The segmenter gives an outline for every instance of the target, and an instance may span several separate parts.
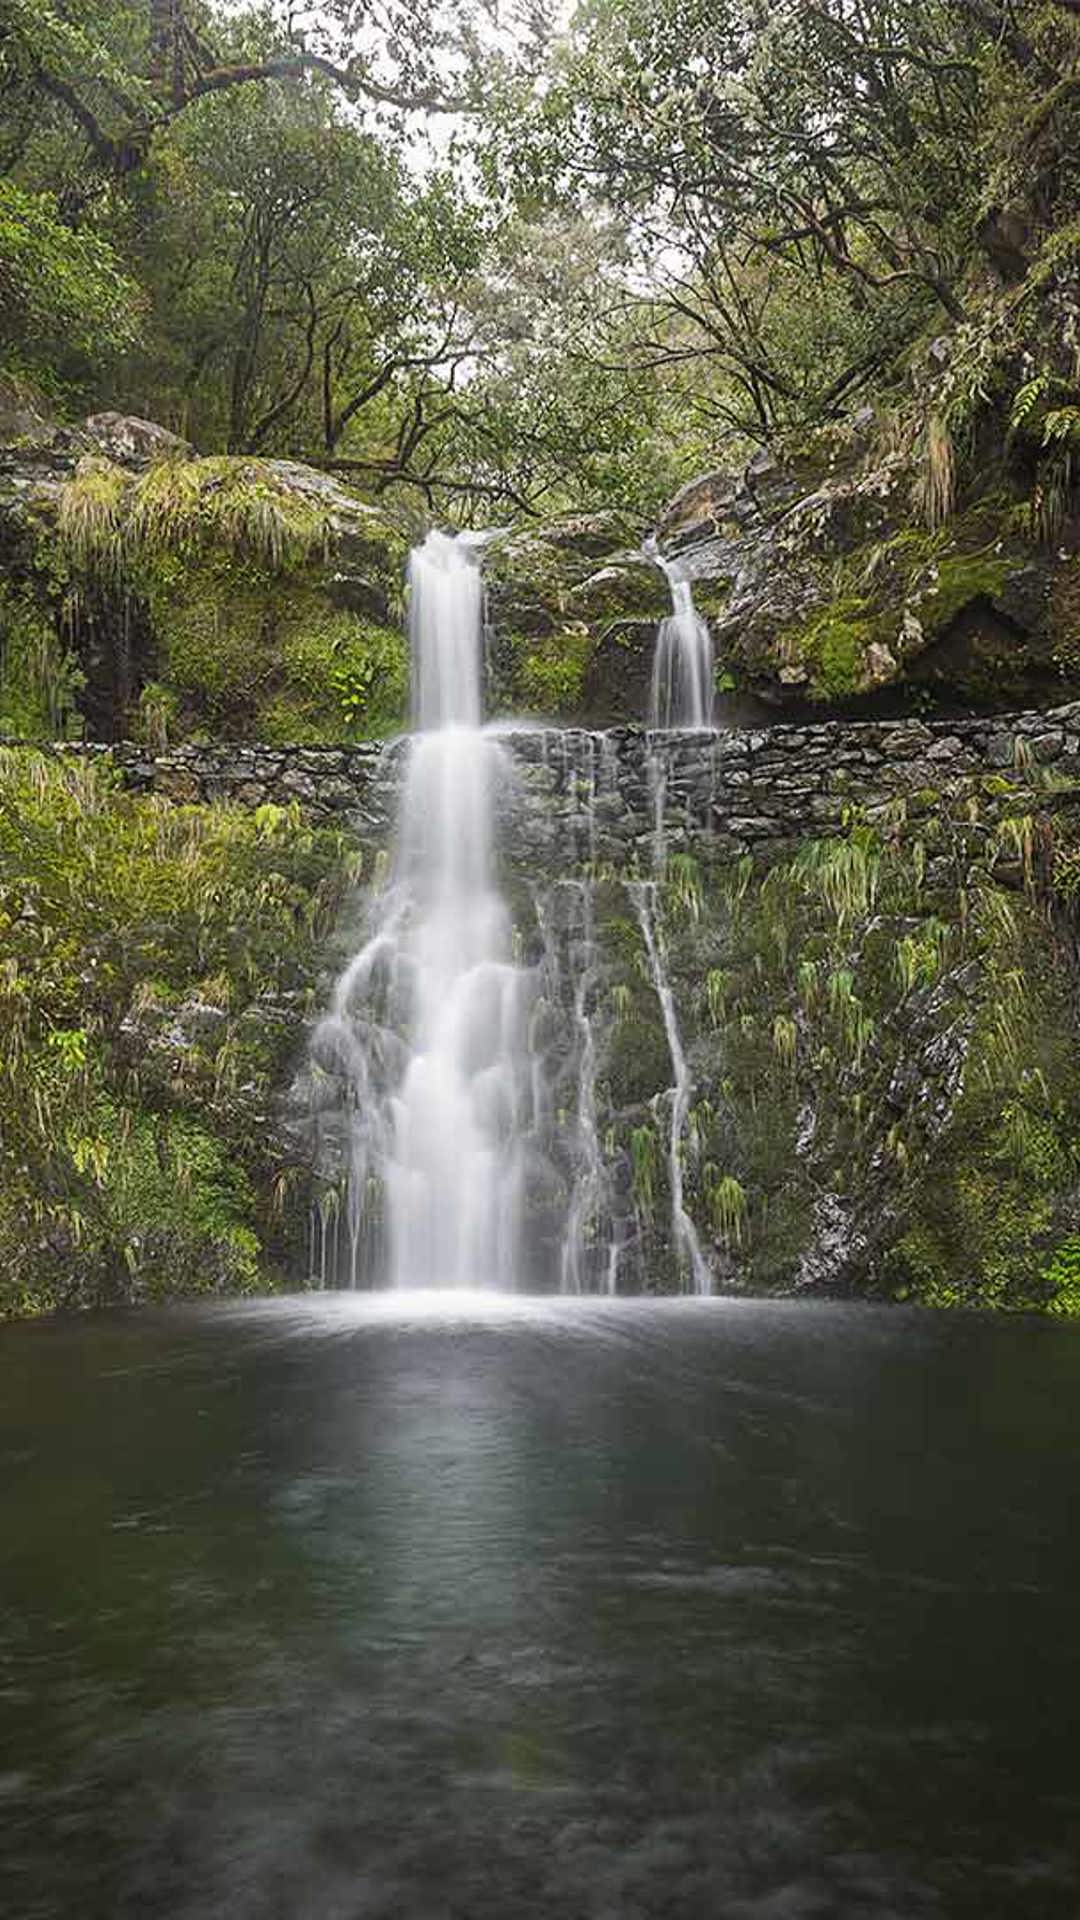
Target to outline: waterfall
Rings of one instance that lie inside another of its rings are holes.
[[[528,1034],[532,975],[512,962],[512,923],[494,878],[493,822],[510,777],[498,743],[481,729],[482,584],[466,539],[434,533],[411,555],[409,577],[414,719],[420,730],[409,743],[390,880],[374,902],[368,936],[337,982],[330,1012],[314,1036],[313,1058],[347,1087],[346,1159],[349,1282],[385,1274],[395,1288],[505,1286],[516,1283],[524,1142],[531,1110]]]
[[[665,1031],[673,1077],[670,1099],[668,1159],[673,1238],[676,1253],[689,1270],[694,1293],[710,1295],[712,1288],[710,1271],[693,1222],[685,1206],[682,1152],[693,1087],[684,1052],[674,999],[654,918],[655,882],[634,882],[627,888],[636,910]]]
[[[654,656],[650,708],[650,726],[660,729],[709,729],[712,724],[714,697],[712,643],[708,623],[695,610],[691,582],[680,574],[677,563],[665,561],[653,540],[643,548],[649,558],[666,575],[672,598],[672,613],[660,623]]]

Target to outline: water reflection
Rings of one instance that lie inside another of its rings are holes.
[[[325,1297],[7,1330],[0,1342],[0,1444],[5,1505],[3,1859],[21,1916],[369,1916],[505,1920],[536,1916],[958,1916],[1073,1920],[1080,1900],[1075,1854],[1080,1788],[1073,1736],[1080,1677],[1072,1623],[1078,1559],[1069,1510],[1079,1458],[1080,1343],[1070,1329],[734,1302],[565,1301],[441,1294]]]

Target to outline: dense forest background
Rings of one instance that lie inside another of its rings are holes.
[[[1035,509],[1054,518],[1080,459],[1080,395],[1065,363],[1017,363],[1038,279],[1080,246],[1080,9],[1075,0],[779,0],[587,0],[570,14],[556,5],[441,7],[427,0],[240,7],[183,0],[8,0],[0,11],[0,352],[5,370],[71,410],[116,407],[162,421],[206,452],[287,454],[335,467],[375,494],[394,488],[467,521],[617,502],[649,510],[704,463],[839,419],[868,395],[923,438],[931,492],[976,446],[980,413],[993,403],[1012,408],[1040,472]],[[942,332],[960,337],[932,406],[910,411],[912,369]]]

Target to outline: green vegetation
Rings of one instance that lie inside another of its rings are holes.
[[[50,191],[30,192],[9,177],[0,179],[0,367],[8,374],[29,371],[61,393],[66,385],[86,390],[138,340],[145,300],[140,289],[124,272],[109,239],[73,226]]]
[[[364,544],[358,563],[371,604],[386,608],[386,617],[355,613],[335,603],[332,511],[309,498],[266,462],[225,458],[158,460],[137,475],[99,458],[87,458],[58,493],[55,540],[46,549],[54,586],[51,613],[53,633],[67,629],[106,656],[112,691],[111,731],[132,732],[160,744],[188,737],[261,738],[273,742],[315,742],[377,736],[403,724],[407,702],[407,653],[399,618],[404,541],[394,528],[345,497],[344,511],[354,510]],[[10,731],[31,739],[54,736],[70,695],[62,679],[48,698],[13,697]],[[18,635],[3,643],[3,672],[20,687],[27,679],[26,644]],[[48,580],[39,589],[33,619],[45,634],[49,618]]]
[[[580,709],[586,673],[594,644],[588,629],[580,625],[536,641],[520,639],[513,645],[518,661],[515,681],[524,707],[542,716],[556,717],[574,713]]]
[[[1080,1081],[1073,1038],[1072,981],[1059,915],[1075,913],[1074,813],[1022,814],[1010,782],[945,812],[934,794],[909,802],[875,825],[854,817],[843,834],[807,843],[771,867],[714,865],[702,875],[700,917],[693,921],[669,901],[667,944],[686,1046],[708,1099],[696,1111],[696,1153],[685,1165],[691,1206],[731,1260],[736,1284],[780,1289],[796,1283],[830,1207],[842,1221],[851,1270],[831,1268],[834,1284],[927,1304],[1076,1310],[1080,1291],[1069,1262],[1080,1221]],[[1019,894],[997,884],[998,871],[1018,875]],[[1037,892],[1049,870],[1053,893]]]
[[[5,1040],[0,1075],[0,1312],[267,1285],[277,1260],[293,1253],[303,1181],[274,1135],[270,1098],[294,1047],[315,964],[353,863],[340,836],[310,829],[287,810],[187,807],[120,794],[101,770],[22,752],[0,754],[0,1008]]]

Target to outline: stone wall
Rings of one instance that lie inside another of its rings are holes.
[[[861,720],[716,733],[655,736],[635,727],[595,733],[578,730],[508,730],[502,738],[517,772],[505,813],[512,858],[554,857],[563,865],[600,861],[648,868],[660,831],[670,852],[706,839],[716,853],[736,856],[838,826],[853,805],[872,813],[902,794],[924,811],[942,797],[956,799],[972,780],[1007,782],[1011,796],[1028,785],[1044,805],[1056,780],[1080,780],[1080,702],[1056,709],[951,721]],[[156,754],[134,744],[56,746],[56,753],[111,761],[128,787],[182,801],[229,799],[247,805],[299,803],[318,817],[351,819],[371,837],[384,838],[393,815],[406,741],[346,747],[184,746]]]

